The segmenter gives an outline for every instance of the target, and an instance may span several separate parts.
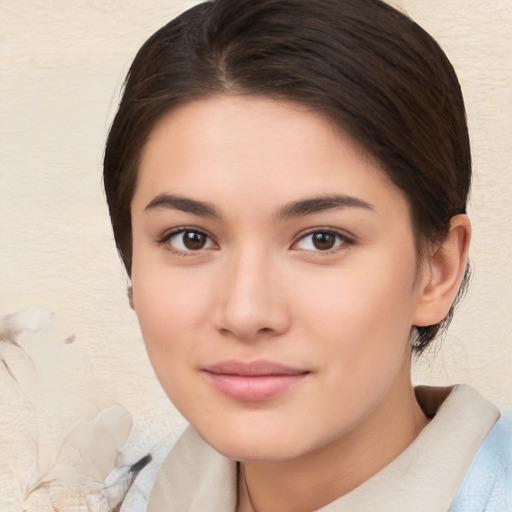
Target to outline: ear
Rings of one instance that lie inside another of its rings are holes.
[[[436,246],[423,265],[420,283],[418,298],[414,312],[413,322],[414,326],[427,326],[436,324],[442,321],[447,315],[460,287],[466,268],[468,251],[471,234],[471,226],[467,215],[455,215],[451,220],[450,228],[445,238],[440,246]]]

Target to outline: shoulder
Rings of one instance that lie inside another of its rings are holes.
[[[449,512],[510,512],[512,508],[512,414],[502,414],[483,442],[475,456]]]

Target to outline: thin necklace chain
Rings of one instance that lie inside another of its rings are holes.
[[[249,504],[251,508],[251,512],[257,512],[257,511],[252,501],[250,493],[245,475],[245,471],[244,467],[242,463],[240,463],[241,472],[241,476],[243,480],[243,485]]]

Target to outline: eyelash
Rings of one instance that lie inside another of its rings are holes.
[[[333,248],[324,250],[316,249],[302,249],[309,252],[314,253],[321,255],[327,255],[332,254],[340,250],[341,248],[352,245],[354,244],[354,240],[343,232],[330,228],[316,228],[300,234],[297,241],[292,244],[292,249],[302,241],[303,241],[308,237],[319,234],[324,235],[330,235],[336,237],[336,244]]]
[[[165,245],[167,250],[182,256],[192,256],[200,252],[202,250],[209,249],[212,247],[201,248],[197,250],[190,249],[186,250],[182,250],[175,247],[169,243],[172,238],[181,234],[190,233],[206,237],[208,244],[208,241],[215,243],[212,237],[202,230],[194,227],[182,227],[169,231],[163,234],[157,241],[159,245]]]
[[[297,240],[291,246],[291,250],[302,250],[295,247],[308,237],[319,234],[322,235],[330,235],[336,238],[336,244],[333,248],[324,250],[318,249],[302,249],[309,252],[326,255],[334,253],[344,246],[349,246],[354,244],[354,240],[342,232],[329,228],[316,228],[304,233],[299,234]],[[173,237],[187,233],[191,233],[206,237],[206,244],[211,243],[216,244],[212,237],[202,230],[194,227],[181,227],[165,233],[157,240],[159,245],[166,245],[166,249],[174,253],[184,256],[191,256],[199,253],[203,250],[211,249],[211,247],[201,247],[196,250],[192,249],[185,250],[179,249],[168,243]]]

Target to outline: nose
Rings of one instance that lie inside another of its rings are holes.
[[[216,309],[214,316],[215,328],[225,335],[230,335],[244,341],[249,341],[261,338],[274,337],[287,331],[290,325],[290,313],[287,306],[286,291],[281,280],[278,275],[279,271],[269,258],[259,257],[253,254],[240,255],[225,262],[225,267],[217,293]]]

